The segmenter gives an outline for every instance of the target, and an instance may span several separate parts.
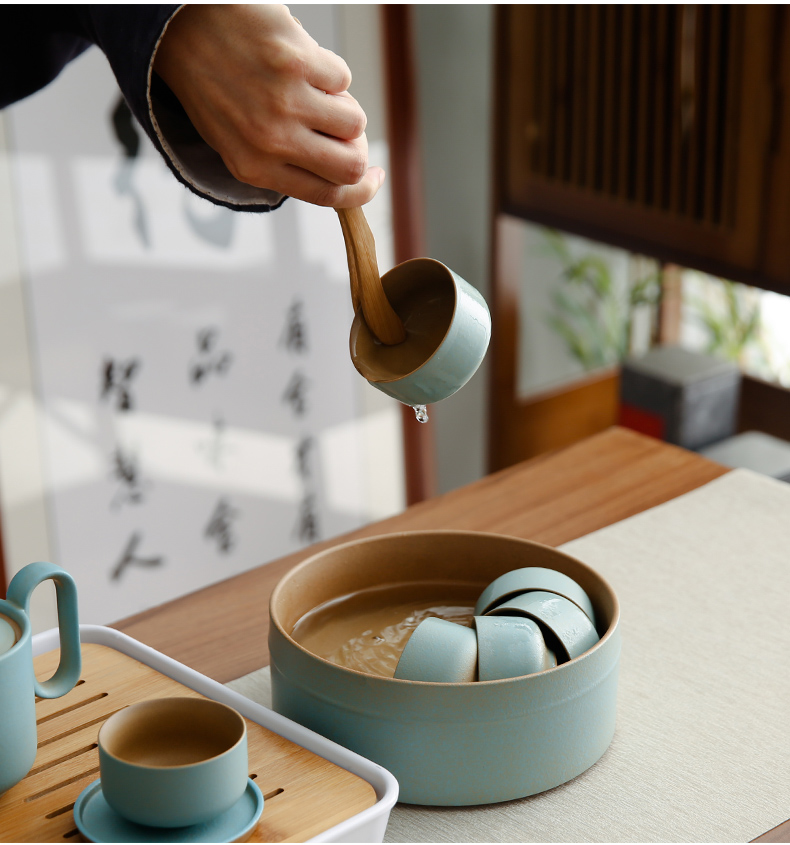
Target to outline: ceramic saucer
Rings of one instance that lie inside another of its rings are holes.
[[[107,803],[102,793],[100,780],[96,780],[81,793],[74,807],[74,817],[77,828],[84,837],[94,843],[112,843],[117,842],[138,843],[235,842],[242,838],[258,820],[262,812],[264,801],[262,793],[252,779],[248,779],[247,787],[241,799],[228,810],[205,823],[175,828],[150,827],[134,823],[117,814]]]

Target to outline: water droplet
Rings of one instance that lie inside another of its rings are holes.
[[[415,413],[416,418],[418,422],[423,423],[427,423],[429,418],[427,411],[427,407],[424,405],[416,405],[418,406],[413,406]]]

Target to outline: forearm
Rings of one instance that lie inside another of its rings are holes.
[[[171,19],[180,5],[83,5],[69,4],[45,6],[5,5],[0,12],[0,107],[4,107],[33,93],[52,81],[68,63],[93,44],[99,46],[105,54],[129,107],[155,147],[162,155],[175,177],[200,196],[235,209],[266,211],[282,202],[283,194],[244,184],[231,175],[221,158],[198,134],[179,102],[152,70],[156,51]]]
[[[129,107],[178,180],[199,195],[215,203],[242,210],[267,211],[281,203],[286,195],[325,206],[348,207],[363,205],[375,195],[385,176],[380,167],[368,167],[365,113],[347,90],[352,77],[344,60],[317,44],[283,5],[100,5],[6,6],[0,13],[0,46],[0,69],[5,71],[0,93],[9,102],[22,97],[53,79],[68,62],[94,42],[104,51]]]
[[[135,116],[177,179],[197,194],[213,202],[238,210],[267,211],[281,203],[284,197],[278,192],[252,187],[239,181],[230,173],[219,155],[198,133],[181,104],[153,69],[157,53],[168,34],[169,27],[184,7],[176,5],[99,5],[82,7],[86,25],[92,32],[95,41],[106,54],[122,92]]]
[[[154,68],[174,92],[202,138],[219,153],[229,172],[240,182],[256,188],[270,188],[315,204],[339,207],[359,206],[372,198],[384,177],[380,168],[368,168],[365,113],[347,90],[352,78],[349,68],[340,57],[318,45],[283,5],[204,5],[185,5],[173,18],[158,49]]]

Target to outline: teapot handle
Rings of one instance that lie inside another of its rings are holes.
[[[36,587],[45,580],[52,579],[55,585],[56,591],[61,650],[60,662],[54,676],[45,682],[34,679],[35,694],[42,698],[57,698],[69,692],[77,683],[82,668],[78,614],[78,606],[76,585],[71,575],[57,565],[45,562],[36,562],[23,567],[12,579],[7,592],[7,600],[17,605],[29,616],[29,605],[31,596]]]

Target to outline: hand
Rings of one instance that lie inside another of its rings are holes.
[[[347,90],[351,81],[350,69],[340,57],[318,45],[283,5],[186,5],[172,18],[156,53],[154,68],[176,95],[202,138],[219,154],[233,176],[243,182],[323,206],[356,208],[372,199],[385,178],[383,169],[367,165],[366,114]]]

